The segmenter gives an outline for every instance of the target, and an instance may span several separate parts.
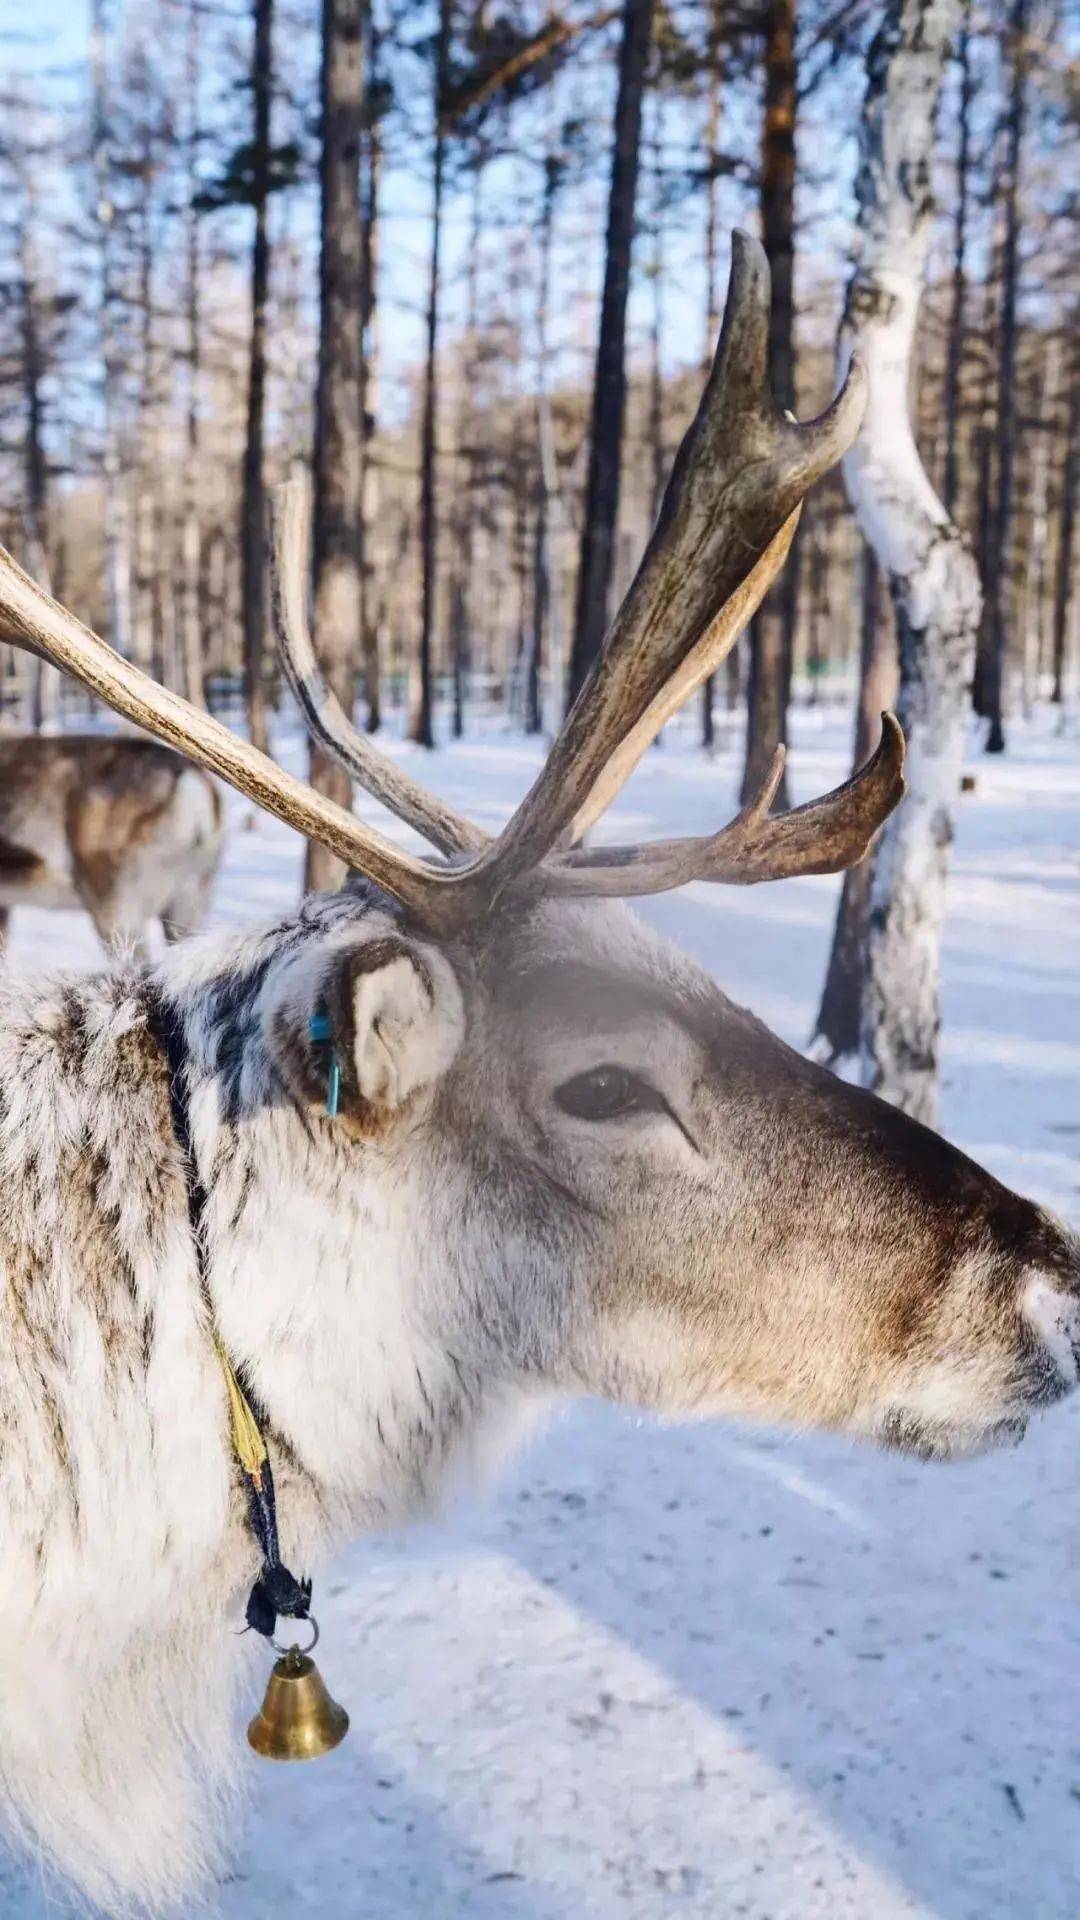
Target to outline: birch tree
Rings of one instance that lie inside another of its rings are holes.
[[[864,860],[844,874],[825,980],[812,1041],[815,1057],[832,1066],[859,1053],[872,864]],[[861,601],[860,688],[855,717],[853,767],[860,767],[876,745],[881,710],[895,705],[898,690],[895,637],[880,567],[872,548],[865,545]]]
[[[861,1069],[863,1082],[923,1122],[934,1122],[937,1103],[940,941],[947,865],[963,749],[966,703],[980,609],[980,589],[974,560],[932,486],[918,454],[909,413],[908,386],[932,223],[931,155],[944,64],[958,12],[957,0],[890,0],[870,50],[860,149],[857,250],[838,347],[843,366],[857,349],[869,373],[870,398],[864,430],[843,464],[853,509],[890,583],[896,622],[900,670],[899,714],[908,739],[908,797],[887,825],[874,853],[862,1009]]]

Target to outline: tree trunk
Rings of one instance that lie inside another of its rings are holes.
[[[867,916],[872,865],[868,858],[845,873],[827,971],[813,1037],[814,1054],[833,1065],[858,1054],[861,1034],[862,990],[866,967]],[[896,705],[898,673],[895,634],[884,594],[881,569],[869,544],[863,548],[863,567],[859,697],[856,708],[853,767],[856,771],[865,761],[878,740],[881,712]]]
[[[652,145],[653,187],[653,212],[652,255],[649,272],[651,283],[651,308],[649,372],[649,394],[647,432],[650,466],[649,524],[656,524],[666,484],[667,466],[664,442],[664,390],[662,357],[663,335],[664,253],[663,100],[658,93],[653,103],[655,121]]]
[[[321,668],[348,714],[352,714],[359,661],[362,545],[359,341],[362,292],[362,243],[359,198],[359,155],[364,103],[364,0],[323,0],[320,300],[319,364],[316,402],[314,552],[314,639]],[[316,790],[349,807],[352,801],[349,777],[312,742],[309,777]],[[310,891],[340,884],[343,864],[324,848],[309,842],[304,883]]]
[[[199,619],[199,588],[201,535],[198,506],[200,436],[198,407],[201,361],[200,265],[197,209],[199,135],[199,0],[188,0],[185,64],[188,121],[187,136],[187,202],[185,210],[187,381],[183,494],[182,559],[178,613],[179,641],[174,671],[187,700],[201,707],[204,703],[202,641]]]
[[[95,211],[99,277],[98,308],[99,341],[104,374],[103,389],[104,433],[103,458],[105,564],[110,644],[123,656],[131,655],[131,577],[130,518],[122,471],[120,402],[124,368],[123,348],[116,325],[119,296],[114,268],[114,239],[115,227],[110,158],[105,43],[105,0],[93,0],[91,19],[91,58],[93,93],[93,154],[95,181]]]
[[[585,511],[581,542],[569,690],[572,702],[600,651],[605,633],[619,495],[626,394],[625,333],[635,216],[643,90],[652,29],[653,0],[624,0],[606,240],[605,271],[593,391]]]
[[[1000,247],[992,247],[983,291],[980,329],[981,365],[978,386],[977,432],[975,436],[976,474],[975,542],[983,606],[972,683],[972,703],[975,714],[982,719],[987,713],[985,690],[987,684],[988,590],[991,568],[995,458],[997,440],[995,371],[997,354],[996,289],[1000,279]],[[991,205],[996,204],[999,170],[993,170],[989,200]]]
[[[768,0],[765,12],[765,87],[761,187],[762,237],[772,273],[769,348],[773,395],[779,407],[795,412],[795,355],[793,294],[797,84],[795,0]],[[744,803],[761,787],[777,748],[786,738],[797,600],[799,542],[797,537],[783,573],[764,601],[751,626],[747,704],[747,742],[741,797]],[[788,806],[786,774],[773,804],[779,810]]]
[[[367,731],[377,732],[381,724],[380,649],[379,603],[366,533],[375,525],[379,509],[379,469],[372,450],[379,386],[379,348],[377,302],[377,279],[379,255],[379,203],[382,163],[381,124],[374,104],[368,118],[362,218],[363,292],[361,347],[362,500],[365,535],[361,614],[364,693]],[[378,91],[379,38],[373,22],[369,21],[372,95]]]
[[[652,308],[650,331],[650,366],[648,428],[650,464],[650,523],[655,524],[665,490],[668,466],[664,442],[663,405],[664,398],[662,358],[663,314],[663,254],[662,239],[658,225],[655,237],[653,265]]]
[[[269,753],[269,715],[267,711],[267,658],[264,653],[267,630],[267,588],[265,572],[265,475],[263,471],[263,431],[267,377],[267,299],[269,295],[269,140],[273,94],[273,0],[255,0],[252,45],[252,183],[257,226],[252,237],[252,331],[248,340],[248,420],[244,437],[244,490],[240,512],[240,556],[242,560],[242,623],[244,627],[244,704],[248,710],[248,737],[261,753]]]
[[[27,206],[21,224],[19,242],[20,261],[21,353],[24,422],[23,447],[22,559],[25,570],[48,592],[50,584],[46,542],[48,481],[44,441],[43,378],[45,372],[38,307],[37,266],[30,229],[30,212]],[[59,710],[59,675],[55,668],[42,661],[32,661],[30,685],[30,725],[36,733],[54,724]]]
[[[1019,562],[1015,587],[1016,621],[1022,653],[1022,712],[1030,721],[1036,707],[1043,654],[1044,611],[1046,607],[1050,545],[1049,494],[1052,432],[1050,417],[1061,382],[1059,338],[1052,335],[1038,364],[1027,366],[1022,412],[1035,428],[1028,437],[1026,470],[1016,491],[1019,503],[1015,548]]]
[[[946,449],[943,493],[945,509],[951,518],[955,514],[958,486],[958,451],[961,377],[965,335],[965,308],[970,167],[970,122],[974,88],[970,52],[971,0],[966,0],[958,47],[961,80],[959,106],[959,143],[957,159],[956,201],[953,230],[953,267],[950,311],[948,325],[945,394]]]
[[[452,736],[460,739],[464,731],[465,683],[470,662],[470,633],[472,617],[475,513],[478,462],[473,420],[478,369],[477,345],[479,322],[478,299],[482,212],[483,163],[479,152],[474,156],[466,262],[466,300],[464,350],[457,410],[456,447],[460,476],[456,490],[452,569],[450,589],[450,640],[453,691]]]
[[[991,524],[988,576],[988,624],[984,705],[989,724],[985,751],[996,754],[1005,751],[1003,720],[1004,667],[1007,643],[1010,597],[1010,538],[1013,501],[1013,475],[1017,432],[1016,377],[1019,186],[1028,58],[1026,48],[1029,0],[1013,0],[1008,24],[1012,51],[1012,80],[1006,129],[1004,213],[1005,217],[998,373],[998,477]]]
[[[1073,551],[1074,547],[1077,497],[1078,443],[1080,439],[1080,351],[1074,334],[1066,343],[1068,369],[1065,438],[1058,510],[1058,533],[1053,612],[1053,703],[1060,706],[1064,704],[1064,693]]]
[[[446,140],[444,109],[449,77],[451,0],[440,0],[434,76],[434,111],[435,115],[432,218],[427,315],[426,352],[421,431],[421,481],[419,518],[421,571],[421,616],[418,701],[409,730],[411,740],[430,749],[434,746],[433,719],[432,652],[437,571],[436,448],[438,391],[437,372],[443,202]]]
[[[927,479],[912,434],[908,398],[915,330],[932,228],[931,162],[937,108],[948,41],[958,13],[954,0],[890,0],[870,50],[857,189],[859,256],[848,290],[839,348],[842,365],[856,348],[868,370],[870,397],[864,430],[844,462],[844,475],[857,518],[890,582],[897,629],[900,672],[899,713],[908,741],[908,797],[887,823],[872,857],[861,1058],[863,1082],[929,1125],[935,1121],[937,1104],[940,944],[947,862],[963,750],[966,697],[981,603],[976,564]]]
[[[251,260],[251,305],[241,527],[243,635],[245,701],[250,741],[262,751],[269,751],[266,657],[266,515],[264,465],[264,435],[267,313],[270,261],[268,222],[271,111],[273,86],[272,46],[273,0],[254,0],[251,80],[253,111],[252,158],[254,225]]]
[[[155,552],[154,507],[158,486],[158,447],[157,345],[154,324],[154,240],[151,198],[156,165],[148,126],[141,155],[140,194],[137,219],[138,303],[140,338],[133,521],[133,584],[130,647],[132,659],[147,673],[155,674],[154,639],[154,604]]]
[[[558,153],[550,149],[545,158],[544,185],[540,221],[536,383],[537,427],[537,495],[535,504],[531,633],[526,699],[525,730],[537,735],[543,728],[541,682],[545,637],[549,637],[554,610],[552,597],[551,524],[557,491],[549,402],[549,335],[551,260],[555,204],[561,169]],[[557,671],[553,648],[548,647],[549,677]]]
[[[702,364],[703,376],[707,377],[716,343],[719,324],[718,255],[719,199],[718,189],[719,139],[722,78],[722,43],[724,19],[724,0],[709,0],[707,39],[708,101],[705,138],[707,177],[705,244],[705,319]],[[715,677],[710,675],[703,684],[701,705],[702,745],[708,753],[715,747]]]

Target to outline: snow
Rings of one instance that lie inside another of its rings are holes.
[[[739,1915],[754,1920],[1073,1920],[1080,1908],[1080,1572],[1077,1548],[1079,1404],[1042,1421],[1020,1450],[963,1467],[923,1467],[835,1441],[719,1427],[674,1430],[591,1405],[564,1413],[495,1489],[431,1529],[361,1543],[318,1578],[322,1672],[352,1716],[352,1736],[333,1756],[305,1769],[248,1763],[252,1801],[231,1880],[218,1891],[221,1920],[277,1920],[306,1914],[379,1920],[702,1920]],[[962,799],[947,916],[943,1128],[998,1175],[1077,1220],[1080,1212],[1080,750],[1044,718],[1011,726],[1008,758],[968,757],[978,790]],[[790,1040],[805,1041],[823,973],[837,884],[825,878],[745,890],[694,886],[642,909]],[[671,736],[640,771],[608,829],[616,834],[700,831],[733,810],[735,751],[710,764]],[[395,749],[453,801],[494,827],[532,775],[540,749],[496,731],[434,757]],[[221,923],[273,912],[293,898],[301,858],[296,838],[238,803],[215,913]],[[847,715],[823,708],[798,714],[792,768],[796,801],[826,788],[845,772]],[[88,922],[16,913],[13,956],[26,965],[97,959]],[[67,1906],[16,1864],[0,1865],[0,1920],[38,1920]]]

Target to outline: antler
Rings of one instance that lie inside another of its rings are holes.
[[[294,479],[272,490],[270,557],[273,620],[280,664],[311,734],[357,783],[447,855],[479,851],[490,844],[492,837],[413,780],[355,727],[320,671],[306,616],[307,521],[304,483]],[[720,665],[786,562],[801,512],[801,503],[627,736],[620,742],[572,824],[571,839],[576,843],[608,807],[665,724]]]
[[[476,865],[496,894],[546,858],[587,800],[608,761],[778,532],[814,482],[839,460],[859,430],[866,399],[865,375],[854,358],[841,391],[821,418],[801,426],[775,410],[768,382],[769,271],[764,249],[745,234],[735,233],[727,303],[719,346],[698,412],[680,448],[649,546],[597,660],[536,782],[492,848]]]
[[[801,513],[801,502],[743,581],[713,619],[707,629],[616,749],[572,821],[571,840],[578,842],[612,802],[662,728],[723,661],[757,609],[787,559]]]
[[[213,718],[149,678],[122,657],[35,584],[12,557],[0,545],[0,614],[4,619],[2,638],[7,642],[53,664],[80,682],[93,696],[222,778],[264,809],[327,847],[417,911],[451,877],[408,855],[278,765]]]
[[[532,789],[495,842],[422,789],[357,731],[319,675],[307,627],[303,521],[298,491],[288,489],[278,504],[273,548],[275,620],[283,664],[313,732],[351,775],[446,853],[475,857],[444,869],[403,852],[188,703],[148,679],[40,590],[0,547],[0,614],[8,617],[7,639],[66,670],[108,704],[222,777],[270,812],[329,848],[392,895],[434,932],[452,933],[473,921],[511,888],[597,894],[655,892],[698,877],[744,881],[797,872],[827,871],[859,857],[901,793],[902,736],[889,716],[879,754],[849,785],[810,807],[768,820],[782,759],[754,803],[728,828],[709,839],[553,854],[571,830],[579,835],[611,800],[660,726],[722,658],[784,561],[804,492],[848,449],[864,407],[864,379],[854,361],[840,395],[818,420],[801,426],[774,410],[767,387],[769,268],[759,244],[737,233],[722,335],[698,413],[682,444],[646,554],[597,660]]]
[[[842,871],[862,859],[881,825],[903,796],[904,735],[894,714],[882,713],[882,735],[875,753],[851,779],[825,797],[773,817],[769,813],[785,768],[785,748],[779,746],[765,780],[753,799],[728,826],[711,836],[576,851],[545,869],[545,878],[552,891],[592,895],[637,896],[671,890],[695,879],[745,885],[776,879]]]
[[[490,837],[413,780],[355,727],[319,670],[306,615],[307,561],[306,489],[301,481],[290,481],[274,489],[271,498],[270,566],[273,618],[280,662],[310,732],[355,781],[447,855],[481,851]]]

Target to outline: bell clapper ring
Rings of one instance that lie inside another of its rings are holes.
[[[295,1642],[290,1645],[286,1646],[270,1635],[270,1645],[280,1655],[286,1657],[292,1654],[308,1655],[312,1653],[320,1638],[320,1629],[314,1616],[307,1615],[304,1622],[311,1628],[312,1636],[306,1648],[301,1648]]]

